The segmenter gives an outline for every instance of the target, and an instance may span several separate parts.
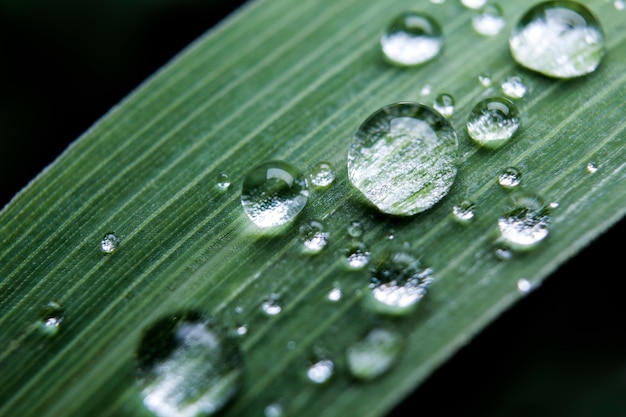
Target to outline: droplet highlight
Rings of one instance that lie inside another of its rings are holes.
[[[104,235],[101,241],[101,248],[102,252],[106,254],[110,254],[114,252],[118,249],[120,243],[120,239],[113,233],[108,233]]]
[[[335,174],[331,164],[327,162],[319,162],[311,168],[310,176],[311,182],[315,187],[320,188],[324,188],[330,186],[335,180]]]
[[[466,127],[470,138],[477,144],[486,148],[494,149],[502,146],[511,139],[520,126],[521,120],[518,109],[514,103],[507,99],[502,97],[492,97],[483,100],[476,104],[469,115]]]
[[[475,217],[475,210],[476,206],[472,201],[468,200],[463,200],[458,204],[453,207],[453,213],[454,219],[458,222],[462,224],[467,224],[473,221]]]
[[[269,316],[275,316],[282,312],[282,307],[280,303],[280,297],[276,294],[269,294],[264,300],[261,305],[261,308],[264,313]]]
[[[350,269],[361,269],[365,267],[369,262],[371,254],[367,248],[363,243],[354,243],[349,246],[345,252],[345,260]]]
[[[586,166],[586,170],[591,174],[593,174],[597,172],[598,171],[598,167],[595,163],[591,162],[589,162]]]
[[[518,74],[509,76],[502,82],[501,87],[503,93],[510,98],[514,99],[518,99],[523,98],[526,94],[528,90],[522,79]]]
[[[43,306],[39,313],[39,327],[42,331],[44,333],[48,335],[53,335],[57,334],[60,329],[61,324],[65,318],[65,310],[57,303],[53,301],[49,301],[45,306]]]
[[[311,220],[300,226],[299,231],[302,239],[305,253],[316,254],[322,251],[329,241],[329,233],[322,222],[317,220]]]
[[[549,206],[539,197],[525,193],[518,193],[512,197],[515,206],[498,219],[498,226],[503,240],[505,244],[514,250],[528,250],[533,248],[548,236],[551,219]]]
[[[472,9],[479,9],[484,6],[487,2],[487,0],[461,0],[461,3],[466,7]]]
[[[382,37],[380,41],[384,57],[389,62],[398,66],[413,66],[425,63],[436,57],[441,51],[443,44],[443,38],[441,29],[437,21],[430,16],[422,13],[414,12],[405,12],[396,17],[391,23]]]
[[[307,378],[312,382],[316,384],[322,384],[328,381],[332,376],[334,372],[334,362],[329,359],[321,359],[310,366],[307,370]]]
[[[230,186],[231,182],[229,174],[225,172],[218,173],[216,185],[219,190],[223,191],[227,190]]]
[[[448,120],[436,111],[424,105],[410,102],[399,102],[379,109],[366,119],[354,135],[348,155],[348,173],[351,183],[375,206],[384,213],[402,216],[412,215],[427,210],[443,198],[449,192],[457,173],[458,155],[458,141],[456,132]]]
[[[354,220],[350,223],[347,230],[349,235],[354,238],[358,238],[362,236],[364,232],[364,228],[362,223],[359,221]]]
[[[403,339],[398,332],[391,330],[382,328],[378,328],[370,331],[365,338],[348,348],[346,352],[346,357],[349,371],[351,375],[360,380],[367,381],[373,380],[388,372],[398,359],[404,347],[404,343]]]
[[[498,178],[498,184],[506,189],[511,189],[515,188],[521,184],[522,174],[520,170],[514,167],[508,167],[502,171]]]
[[[337,287],[333,287],[329,292],[327,296],[327,299],[332,302],[336,302],[341,300],[343,296],[343,292],[341,288]]]
[[[498,4],[492,3],[487,3],[481,8],[479,13],[472,18],[472,25],[475,31],[480,34],[486,36],[494,36],[501,32],[501,30],[507,25],[501,8]]]
[[[445,117],[449,118],[449,117],[453,115],[455,108],[455,101],[453,96],[446,93],[442,93],[436,97],[434,103],[432,107]]]

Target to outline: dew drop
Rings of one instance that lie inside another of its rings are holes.
[[[502,261],[507,261],[513,258],[513,252],[507,247],[500,246],[495,248],[494,253],[497,259],[501,260]]]
[[[472,22],[473,27],[476,32],[482,35],[488,36],[492,36],[496,35],[505,27],[506,23],[505,19],[504,19],[501,7],[497,4],[492,3],[488,3],[483,6],[478,14],[473,17]]]
[[[271,294],[265,298],[261,306],[263,312],[269,316],[276,316],[282,311],[282,307],[280,303],[280,297],[276,294]]]
[[[446,117],[449,117],[453,115],[455,108],[455,101],[452,95],[446,93],[442,93],[436,97],[433,107],[441,114]]]
[[[431,60],[439,54],[442,48],[443,42],[442,32],[438,22],[428,15],[416,12],[405,12],[396,17],[391,23],[381,38],[381,43],[383,54],[387,61],[398,66],[412,66],[421,64]]]
[[[502,146],[512,137],[519,127],[521,122],[519,112],[514,103],[507,99],[502,97],[492,97],[483,100],[476,104],[469,115],[467,123],[467,130],[471,139],[479,145],[487,148],[494,149]]]
[[[354,243],[348,247],[345,253],[345,259],[348,266],[352,269],[361,269],[365,267],[369,262],[371,255],[366,246],[362,243]]]
[[[402,315],[411,312],[423,297],[432,281],[433,269],[423,267],[419,259],[406,252],[391,252],[382,256],[371,271],[369,290],[366,300],[367,305],[377,313],[393,315]]]
[[[475,216],[475,205],[472,201],[468,200],[463,200],[457,205],[453,206],[453,215],[456,221],[462,224],[466,224],[471,222]]]
[[[136,370],[144,404],[147,408],[159,417],[182,417],[214,414],[225,406],[234,396],[240,387],[243,371],[243,361],[236,339],[229,336],[228,332],[204,313],[195,311],[187,311],[161,318],[144,330],[137,352]]]
[[[275,160],[258,165],[247,173],[242,186],[241,201],[246,214],[258,227],[265,228],[282,225],[292,220],[300,213],[307,203],[309,193],[307,180],[297,168],[288,162]]]
[[[377,328],[369,332],[364,339],[358,342],[347,349],[346,354],[348,369],[353,376],[358,379],[367,381],[375,379],[387,372],[396,362],[404,346],[403,338],[395,331],[381,328]]]
[[[527,293],[531,291],[533,287],[531,282],[526,279],[521,279],[517,281],[517,287],[519,291],[523,293]]]
[[[511,249],[518,250],[525,250],[534,248],[540,242],[548,236],[551,219],[549,212],[549,208],[540,197],[523,193],[519,193],[512,196],[514,203],[514,207],[506,212],[503,216],[498,219],[498,226],[502,237],[504,241]]]
[[[620,11],[625,9],[626,7],[626,2],[623,0],[615,0],[613,3],[615,9]]]
[[[428,84],[426,84],[421,88],[420,92],[421,96],[427,96],[431,94],[432,90],[432,85]]]
[[[364,230],[363,226],[361,222],[354,220],[356,221],[352,221],[348,227],[348,233],[351,237],[356,238],[361,237],[364,231]]]
[[[321,359],[310,366],[307,370],[307,378],[312,382],[316,384],[322,384],[328,381],[332,377],[334,370],[334,364],[332,360],[328,359]]]
[[[104,235],[101,241],[101,250],[106,254],[110,254],[117,250],[120,243],[120,239],[113,233],[108,233]]]
[[[502,90],[504,94],[511,98],[515,99],[519,99],[525,96],[528,90],[526,86],[519,75],[513,75],[506,78],[501,85]]]
[[[336,302],[341,300],[343,296],[343,294],[342,289],[338,287],[335,287],[328,293],[327,297],[329,301]]]
[[[591,162],[589,162],[586,166],[586,170],[591,174],[593,174],[597,172],[598,171],[598,167],[595,163]]]
[[[276,403],[272,403],[265,407],[264,412],[264,416],[267,417],[282,417],[283,415],[283,407],[281,403],[275,402]]]
[[[522,174],[520,170],[514,167],[507,167],[500,175],[498,178],[498,182],[501,187],[508,189],[512,189],[518,186],[521,182]]]
[[[479,9],[484,6],[487,2],[487,0],[461,0],[461,3],[466,7],[472,9]]]
[[[447,119],[434,110],[424,105],[410,102],[399,102],[381,108],[368,117],[358,129],[352,141],[348,156],[348,173],[351,183],[371,202],[382,212],[395,215],[408,216],[427,210],[444,197],[448,192],[457,174],[457,165],[458,141],[456,132]]]
[[[533,6],[522,16],[514,28],[509,40],[510,49],[514,58],[520,65],[548,76],[558,78],[569,78],[581,76],[595,71],[604,55],[604,34],[598,19],[582,4],[572,1],[544,1]]]
[[[40,310],[39,315],[39,326],[43,333],[50,335],[54,335],[57,334],[63,321],[65,317],[65,310],[57,303],[53,301],[50,301]]]
[[[311,182],[315,187],[322,188],[327,187],[332,184],[335,180],[335,174],[330,163],[326,162],[319,162],[311,169],[310,176]]]
[[[327,245],[329,238],[329,232],[325,230],[325,227],[323,223],[317,220],[311,220],[300,226],[299,230],[304,246],[305,252],[312,254],[318,253]]]
[[[218,189],[224,191],[228,189],[230,187],[231,183],[229,174],[225,172],[218,173],[216,185]]]
[[[492,83],[492,81],[491,74],[490,74],[486,72],[484,73],[479,74],[478,79],[481,85],[485,87],[490,87]]]
[[[239,325],[236,330],[237,335],[242,336],[246,335],[248,332],[248,326],[244,324],[243,325]]]

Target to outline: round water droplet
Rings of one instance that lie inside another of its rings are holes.
[[[311,183],[318,188],[322,188],[326,187],[330,185],[334,182],[335,178],[335,174],[330,163],[326,162],[320,162],[314,166],[311,170],[310,175]]]
[[[597,172],[598,171],[598,167],[595,163],[591,162],[589,162],[586,166],[586,170],[591,174],[593,174]]]
[[[419,259],[406,252],[393,252],[383,255],[371,271],[371,275],[368,295],[366,299],[367,305],[375,311],[382,314],[399,315],[406,314],[412,311],[425,294],[433,279],[433,269],[423,267]]]
[[[472,140],[481,146],[488,148],[493,149],[503,146],[514,134],[522,123],[516,105],[509,100],[501,97],[492,97],[483,100],[476,104],[471,112],[467,122],[467,130],[469,135]]]
[[[498,34],[506,25],[506,20],[504,19],[501,7],[497,4],[489,3],[483,6],[478,14],[472,18],[472,23],[474,30],[480,34],[487,36],[493,36]]]
[[[108,233],[104,235],[101,241],[101,249],[105,254],[109,254],[114,252],[118,247],[120,243],[120,239],[113,233]]]
[[[453,215],[455,219],[460,223],[465,224],[470,223],[474,219],[475,215],[475,205],[472,201],[468,200],[463,200],[457,205],[453,206]]]
[[[60,328],[60,326],[65,317],[65,310],[57,303],[53,301],[50,301],[40,310],[39,315],[39,326],[42,331],[46,334],[51,335],[57,334]]]
[[[523,293],[527,293],[530,292],[533,287],[531,282],[526,279],[521,279],[517,281],[517,287],[519,291]]]
[[[247,334],[248,332],[248,326],[244,324],[243,325],[239,325],[236,330],[237,335],[239,336],[243,336]]]
[[[346,250],[345,255],[345,259],[348,266],[352,269],[361,269],[365,267],[369,262],[370,258],[370,253],[367,248],[363,243],[354,243]]]
[[[569,78],[581,76],[595,71],[605,54],[604,45],[604,34],[598,19],[582,4],[571,1],[545,1],[530,8],[520,19],[513,30],[509,42],[511,52],[514,58],[520,65],[548,76],[558,78]]]
[[[205,314],[197,311],[188,311],[171,315],[160,319],[144,330],[137,353],[137,381],[141,389],[144,405],[158,417],[182,417],[214,414],[230,401],[239,389],[243,372],[242,357],[236,339],[230,337],[228,332]]]
[[[280,297],[276,294],[271,294],[266,297],[261,306],[264,313],[270,316],[274,316],[279,314],[282,310],[282,307],[280,303]]]
[[[364,231],[364,229],[362,223],[358,221],[352,221],[348,227],[348,233],[351,237],[356,238],[361,237]]]
[[[265,407],[264,412],[264,416],[267,417],[282,417],[283,415],[283,407],[281,403],[277,402],[273,403],[272,403]]]
[[[521,171],[514,167],[507,167],[500,175],[498,178],[498,183],[504,188],[508,189],[512,189],[518,186],[521,182],[522,175]]]
[[[436,97],[433,107],[441,114],[446,117],[449,117],[453,115],[455,108],[455,101],[452,95],[446,93],[442,93]]]
[[[313,254],[318,253],[327,245],[329,237],[329,232],[325,230],[325,228],[322,222],[315,220],[311,220],[300,226],[299,230],[304,246],[305,252]]]
[[[626,7],[626,2],[623,0],[615,0],[613,3],[615,9],[618,10],[624,10]]]
[[[340,301],[342,299],[343,295],[342,289],[338,287],[334,287],[336,288],[331,289],[327,296],[328,300],[334,302]]]
[[[499,246],[495,248],[494,253],[496,257],[497,258],[502,261],[507,261],[513,258],[513,252],[507,247],[501,246]]]
[[[486,72],[485,73],[481,73],[478,77],[479,82],[485,87],[487,87],[491,86],[492,82],[491,74],[490,74]]]
[[[466,7],[472,9],[479,9],[485,5],[487,1],[488,0],[461,0],[461,3]]]
[[[217,177],[217,181],[216,185],[218,189],[223,191],[228,189],[229,188],[231,184],[230,177],[226,172],[220,172]]]
[[[245,213],[258,227],[265,228],[282,225],[292,220],[300,213],[307,203],[309,193],[307,180],[296,167],[286,161],[270,161],[257,166],[248,172],[243,182],[241,200]]]
[[[365,338],[347,349],[346,354],[347,362],[350,373],[356,378],[362,380],[372,380],[384,374],[394,365],[403,349],[404,345],[402,337],[395,331],[380,328],[370,331]]]
[[[420,91],[420,94],[423,96],[427,96],[431,94],[432,90],[432,86],[429,84],[425,84]]]
[[[310,366],[307,371],[307,378],[312,382],[316,384],[322,384],[328,381],[332,377],[334,370],[334,364],[332,360],[328,359],[321,359]]]
[[[389,214],[406,216],[425,211],[443,198],[448,192],[453,183],[457,173],[457,165],[458,141],[456,132],[447,119],[434,110],[422,104],[407,102],[400,102],[383,107],[371,115],[358,129],[352,141],[348,157],[348,173],[350,181],[361,193],[381,211]]]
[[[421,64],[431,60],[438,55],[442,48],[443,42],[443,38],[441,29],[438,23],[431,17],[425,14],[414,12],[405,12],[396,17],[391,23],[384,34],[381,38],[381,43],[383,54],[387,61],[398,66],[412,66]]]
[[[502,90],[504,94],[511,98],[515,99],[519,99],[525,96],[527,92],[527,87],[523,82],[521,77],[517,75],[513,75],[506,78],[501,85]]]
[[[549,227],[551,220],[549,212],[549,207],[544,203],[542,199],[536,196],[523,193],[519,193],[513,196],[514,207],[498,219],[498,225],[502,237],[504,241],[511,249],[518,250],[525,250],[534,248],[536,245],[547,237],[549,233]]]

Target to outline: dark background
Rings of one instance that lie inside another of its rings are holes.
[[[0,0],[0,81],[0,208],[4,205],[73,141],[138,85],[181,50],[244,1],[219,2],[215,0],[57,0]],[[626,312],[622,282],[625,274],[619,260],[625,228],[623,220],[553,275],[540,287],[499,318],[437,371],[412,395],[390,414],[394,417],[407,415],[444,416],[569,416],[626,416],[626,342],[624,337]]]

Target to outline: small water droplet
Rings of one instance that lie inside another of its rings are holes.
[[[406,252],[391,252],[384,255],[379,259],[376,265],[372,268],[368,295],[366,299],[369,306],[375,311],[382,314],[399,315],[408,313],[414,309],[418,301],[422,299],[433,279],[433,272],[431,268],[423,267],[419,259]]]
[[[287,349],[290,350],[294,350],[296,348],[297,344],[293,341],[289,341],[287,344]]]
[[[561,205],[557,202],[555,201],[550,203],[549,202],[549,207],[552,209],[556,209]]]
[[[367,247],[362,243],[354,243],[348,247],[345,253],[345,258],[348,266],[352,269],[361,269],[365,267],[369,262],[371,253],[367,249]]]
[[[475,205],[472,201],[468,200],[463,200],[457,205],[453,206],[453,216],[459,223],[466,224],[470,222],[474,219],[475,215]]]
[[[332,377],[334,370],[334,364],[332,360],[328,359],[321,359],[310,366],[307,370],[307,378],[312,382],[316,384],[322,384],[328,381]]]
[[[416,12],[405,12],[396,17],[391,23],[384,34],[381,38],[381,43],[383,54],[387,61],[393,64],[401,66],[412,66],[421,64],[431,60],[438,55],[442,48],[443,42],[443,38],[441,29],[437,21],[428,15]]]
[[[436,97],[433,105],[434,109],[444,116],[449,117],[453,115],[455,108],[455,101],[452,95],[446,93],[442,93]]]
[[[236,330],[237,335],[242,336],[246,335],[248,332],[248,326],[244,324],[243,325],[239,325]]]
[[[518,250],[525,250],[533,248],[548,236],[549,232],[549,227],[551,220],[549,212],[549,208],[540,197],[524,193],[519,193],[512,196],[514,207],[506,212],[503,216],[498,219],[498,225],[501,235],[505,242],[511,249]]]
[[[240,314],[244,313],[243,312],[243,308],[240,306],[236,306],[234,310],[235,310],[235,313]]]
[[[432,85],[428,84],[426,84],[421,88],[420,92],[421,96],[427,96],[431,94],[432,90]]]
[[[589,162],[586,166],[586,170],[591,174],[593,174],[597,172],[598,171],[598,167],[595,163],[591,162]]]
[[[331,302],[336,302],[342,299],[343,295],[342,289],[338,287],[334,287],[328,294],[327,296],[328,300],[333,301]]]
[[[108,233],[104,235],[101,241],[101,250],[106,254],[110,254],[117,250],[120,243],[120,239],[113,233]]]
[[[280,303],[280,297],[276,294],[271,294],[265,298],[261,306],[264,313],[270,316],[274,316],[279,314],[282,310],[282,307]]]
[[[506,20],[504,19],[501,7],[497,4],[491,3],[486,3],[481,9],[479,13],[472,18],[472,24],[475,31],[480,34],[487,36],[493,36],[498,34],[506,25]]]
[[[309,193],[307,180],[296,167],[286,161],[270,161],[257,166],[248,172],[243,182],[241,200],[245,213],[258,227],[265,228],[282,225],[292,220],[300,213],[307,203]]]
[[[626,7],[626,2],[623,0],[615,0],[613,3],[615,9],[620,11],[625,9]]]
[[[217,181],[216,185],[218,189],[224,191],[228,189],[230,187],[231,183],[229,174],[225,172],[220,172],[217,177]]]
[[[494,149],[502,146],[512,137],[519,127],[521,123],[519,112],[514,103],[509,100],[502,97],[492,97],[483,100],[476,104],[471,112],[467,122],[467,130],[471,139],[479,145],[487,148]]]
[[[327,162],[318,162],[311,170],[310,175],[311,183],[315,186],[319,188],[323,188],[329,186],[334,182],[335,178],[335,174],[331,164]]]
[[[402,338],[398,332],[387,329],[377,328],[369,332],[365,338],[347,349],[346,354],[347,362],[350,373],[356,378],[362,380],[372,380],[384,374],[394,365],[403,349],[404,343]]]
[[[522,79],[519,75],[511,75],[505,79],[501,85],[501,88],[504,94],[511,98],[515,99],[519,99],[525,96],[528,90]]]
[[[267,417],[282,417],[283,415],[283,406],[282,404],[278,402],[274,402],[265,407],[264,412],[264,416]]]
[[[300,226],[299,231],[304,244],[305,252],[312,254],[318,253],[327,245],[329,238],[329,232],[325,230],[324,224],[317,220],[311,220]]]
[[[50,301],[40,310],[39,315],[39,326],[43,333],[50,335],[54,335],[58,333],[60,326],[63,321],[65,317],[65,310],[57,303],[53,301]]]
[[[545,1],[535,5],[522,15],[512,32],[509,42],[511,52],[514,58],[520,65],[548,76],[558,78],[569,78],[581,76],[595,71],[604,55],[604,34],[598,19],[582,4],[571,1]]]
[[[478,79],[481,85],[485,87],[489,87],[492,85],[492,81],[491,74],[490,74],[486,72],[484,73],[479,74]]]
[[[519,279],[517,282],[517,287],[520,292],[525,293],[526,293],[530,292],[533,287],[531,282],[526,279]]]
[[[179,417],[203,415],[212,415],[224,407],[234,396],[240,387],[243,373],[242,356],[235,339],[216,322],[203,313],[194,311],[187,311],[161,318],[144,330],[137,352],[137,382],[141,389],[144,405],[158,417]]]
[[[445,0],[431,0],[429,1],[433,4],[441,4],[445,3]]]
[[[509,248],[501,246],[495,248],[494,253],[497,259],[501,260],[502,261],[507,261],[513,258],[513,253]]]
[[[461,3],[466,7],[472,9],[479,9],[484,6],[487,2],[487,0],[461,0]]]
[[[361,222],[354,220],[356,221],[352,221],[348,227],[348,233],[351,237],[356,238],[361,237],[364,231],[364,230],[363,226]]]
[[[500,175],[498,178],[498,182],[501,187],[508,189],[512,189],[518,186],[521,182],[522,174],[520,170],[514,167],[507,167]]]
[[[353,138],[348,156],[348,173],[351,183],[371,202],[382,212],[395,215],[408,216],[427,210],[444,197],[448,192],[457,174],[458,155],[458,141],[456,131],[447,119],[432,109],[421,104],[409,102],[400,102],[383,107],[372,114],[361,124]]]

